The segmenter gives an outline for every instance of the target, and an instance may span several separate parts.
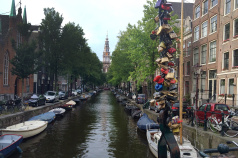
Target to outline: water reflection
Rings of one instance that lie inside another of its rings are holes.
[[[72,111],[67,112],[64,117],[54,122],[54,124],[47,128],[47,130],[35,137],[27,140],[22,143],[20,147],[21,147],[23,151],[22,155],[16,154],[12,157],[41,158],[76,158],[80,157],[87,158],[106,158],[110,157],[123,158],[127,158],[139,157],[137,158],[153,157],[149,150],[146,139],[145,133],[138,133],[136,126],[136,121],[124,112],[124,107],[118,104],[115,98],[110,91],[104,91],[84,104],[78,106]]]

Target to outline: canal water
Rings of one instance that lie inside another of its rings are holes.
[[[23,141],[20,146],[23,151],[22,155],[16,153],[11,157],[22,158],[153,158],[153,156],[149,149],[146,138],[146,134],[137,130],[136,121],[124,111],[124,106],[118,104],[113,94],[109,91],[103,91],[98,94],[85,103],[78,106],[71,111],[67,112],[64,117],[58,119],[48,126],[44,132],[32,138]]]

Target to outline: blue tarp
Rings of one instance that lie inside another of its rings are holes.
[[[33,117],[28,120],[29,121],[37,120],[44,121],[48,121],[48,123],[51,123],[55,118],[55,113],[53,112],[47,112],[42,114],[41,114]]]
[[[152,120],[150,119],[146,113],[144,113],[139,120],[138,119],[137,125],[140,130],[146,131],[146,124],[154,124],[149,127],[151,128],[159,129],[159,124],[157,124]]]

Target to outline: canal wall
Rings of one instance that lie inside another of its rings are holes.
[[[69,100],[59,101],[61,102],[52,103],[33,108],[22,112],[18,112],[11,114],[4,115],[0,117],[0,129],[5,128],[12,125],[20,123],[26,121],[32,117],[49,111],[50,110],[56,107],[58,107],[64,104],[70,100],[68,99]]]
[[[201,150],[212,148],[217,148],[218,145],[222,143],[226,144],[227,141],[233,141],[238,142],[238,137],[236,138],[230,138],[225,136],[221,136],[220,133],[215,133],[208,129],[205,131],[204,132],[203,127],[192,127],[191,125],[187,125],[187,120],[184,120],[183,125],[183,135],[184,137],[189,139],[189,140],[196,149]],[[140,108],[143,112],[147,114],[149,118],[156,122],[157,122],[157,118],[159,114],[154,112],[154,111],[147,109],[143,109],[142,105],[141,104],[137,104],[133,101],[130,102]],[[238,152],[229,152],[231,153],[238,157]],[[236,147],[232,144],[228,146]]]

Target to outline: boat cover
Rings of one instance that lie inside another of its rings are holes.
[[[150,123],[154,124],[149,127],[152,129],[159,129],[159,124],[157,124],[152,120],[150,119],[146,113],[144,113],[140,118],[137,123],[138,128],[143,131],[146,131],[146,124],[152,124]]]
[[[44,121],[48,121],[48,123],[52,122],[55,118],[55,113],[53,112],[47,112],[42,114],[41,114],[33,117],[28,120],[29,121],[37,120]]]

